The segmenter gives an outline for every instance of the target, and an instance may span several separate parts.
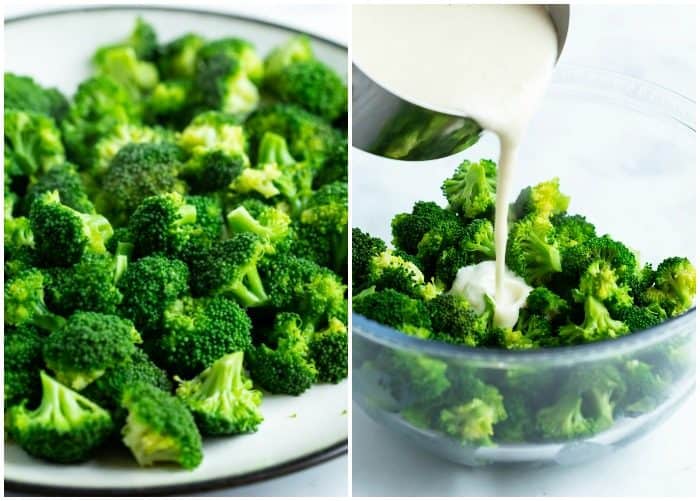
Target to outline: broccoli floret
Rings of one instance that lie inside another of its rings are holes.
[[[123,296],[123,300],[119,308],[120,314],[133,321],[138,330],[147,337],[161,330],[163,322],[163,315],[167,307],[178,298],[187,294],[188,290],[189,272],[187,266],[181,261],[158,255],[142,258],[130,264],[117,283]]]
[[[448,408],[441,411],[439,419],[441,429],[447,434],[458,438],[465,443],[469,443],[483,445],[487,445],[491,443],[491,437],[494,433],[493,428],[494,424],[500,419],[496,409],[487,403],[477,397],[469,402]]]
[[[4,240],[5,262],[18,259],[21,261],[32,261],[34,242],[34,238],[29,219],[25,217],[13,217],[14,198],[6,195],[5,200],[4,225]]]
[[[460,268],[486,260],[495,260],[495,244],[493,223],[486,219],[474,219],[460,233],[460,238],[456,244],[443,250],[439,256],[435,265],[435,275],[439,282],[449,287],[453,282],[457,273]],[[429,231],[421,242],[425,242]]]
[[[113,234],[113,230],[108,220],[99,214],[84,214],[63,204],[57,191],[42,194],[33,204],[29,214],[32,232],[34,236],[36,254],[38,259],[47,266],[70,266],[78,262],[87,250],[102,254],[106,252],[105,244]]]
[[[33,325],[46,330],[51,331],[63,325],[64,319],[50,312],[45,303],[45,290],[46,278],[42,272],[34,268],[26,267],[6,281],[4,287],[4,323],[14,326],[18,326],[26,324]]]
[[[66,159],[60,133],[51,117],[38,113],[6,108],[4,112],[4,156],[6,183],[10,182],[14,186],[21,182],[25,186],[29,183],[48,171],[52,166],[63,163]]]
[[[204,38],[191,32],[175,39],[159,48],[158,53],[157,62],[160,73],[163,78],[191,78],[194,74],[198,50],[205,44]]]
[[[176,394],[192,412],[198,427],[204,435],[215,436],[254,432],[263,419],[259,409],[262,399],[262,393],[252,388],[253,384],[245,372],[243,365],[244,353],[239,351],[223,356],[193,379],[188,381],[180,381]]]
[[[335,318],[331,318],[328,325],[325,329],[313,332],[309,341],[309,348],[310,356],[318,372],[317,381],[322,382],[337,383],[347,377],[348,371],[348,334],[346,325],[341,321]]]
[[[257,107],[260,97],[256,85],[262,77],[263,66],[253,47],[249,43],[239,39],[222,39],[205,44],[197,53],[193,83],[193,100],[203,108],[219,110],[228,113],[245,115]]]
[[[184,185],[177,178],[181,164],[182,152],[175,144],[163,143],[132,143],[122,147],[110,162],[109,166],[102,179],[101,188],[98,198],[98,208],[109,215],[112,222],[125,223],[134,211],[145,198],[171,192],[185,192]]]
[[[634,305],[623,308],[619,311],[619,317],[629,328],[630,332],[645,330],[661,323],[668,318],[664,309],[657,303],[652,305],[643,307]]]
[[[622,404],[626,413],[636,415],[651,411],[659,404],[670,389],[670,380],[655,372],[652,366],[639,360],[633,359],[625,362],[621,369],[626,387]]]
[[[251,151],[256,152],[264,134],[268,132],[278,134],[286,139],[291,154],[295,159],[304,161],[315,176],[338,161],[338,155],[344,144],[345,148],[345,155],[347,155],[347,138],[322,119],[294,105],[278,103],[256,110],[247,120],[245,125],[251,141]]]
[[[243,309],[238,306],[235,302],[222,297],[210,298],[185,298],[174,302],[165,310],[162,333],[150,346],[146,345],[152,356],[161,361],[161,366],[165,367],[169,373],[185,378],[190,378],[201,372],[219,358],[228,353],[247,350],[252,344],[251,331],[251,321]]]
[[[687,258],[672,257],[666,259],[660,263],[656,270],[654,286],[644,292],[642,300],[647,304],[659,304],[666,312],[671,317],[679,315],[692,306],[696,290],[696,270]]]
[[[20,76],[9,72],[5,72],[4,77],[4,108],[40,113],[44,114],[53,118],[57,123],[61,121],[68,109],[68,102],[61,92],[54,88],[43,88],[31,78],[26,76]]]
[[[129,229],[132,235],[135,253],[138,257],[158,253],[164,253],[170,256],[177,256],[188,244],[196,230],[197,211],[195,206],[187,204],[184,198],[178,193],[174,192],[145,198],[134,211],[129,221]]]
[[[84,213],[89,214],[96,212],[88,196],[82,181],[74,165],[69,163],[65,163],[55,165],[42,175],[33,183],[29,185],[28,189],[23,201],[24,213],[28,213],[34,201],[46,192],[58,191],[62,204]]]
[[[227,215],[228,228],[234,234],[239,233],[250,232],[273,242],[277,242],[288,237],[290,233],[290,227],[291,219],[286,213],[280,210],[253,199],[244,202]]]
[[[382,324],[395,328],[406,333],[423,337],[430,335],[431,322],[429,312],[424,302],[415,299],[391,289],[375,292],[371,288],[353,297],[353,311]]]
[[[153,89],[159,81],[158,71],[155,65],[150,62],[140,58],[135,47],[123,45],[99,48],[92,58],[92,62],[98,76],[103,76],[111,78],[126,89],[133,99],[138,99]]]
[[[617,276],[620,285],[631,285],[640,273],[636,255],[623,244],[607,236],[599,237],[591,238],[584,242],[564,249],[561,256],[562,274],[557,280],[561,281],[560,287],[566,290],[570,290],[578,286],[581,276],[595,260],[606,261]]]
[[[554,237],[553,227],[547,220],[530,216],[514,222],[509,232],[505,258],[508,268],[525,279],[528,284],[535,285],[545,284],[551,279],[552,275],[562,271],[561,256]]]
[[[117,47],[127,47],[132,48],[139,59],[147,60],[151,60],[155,59],[158,49],[158,44],[157,35],[153,27],[141,17],[137,18],[130,34],[122,40],[114,44],[100,48],[97,52]]]
[[[597,236],[594,225],[588,222],[584,216],[576,215],[571,215],[564,212],[555,214],[551,218],[551,222],[554,227],[555,239],[560,248],[564,248],[583,243]]]
[[[152,128],[140,125],[127,123],[123,123],[115,126],[111,131],[100,138],[96,143],[93,150],[93,159],[90,173],[95,177],[97,182],[106,174],[110,167],[111,162],[121,149],[131,143],[171,143],[175,142],[175,137],[172,132],[162,128]]]
[[[309,38],[304,35],[298,35],[290,38],[282,44],[274,48],[266,57],[264,61],[264,73],[266,81],[278,77],[283,70],[292,64],[307,61],[314,59],[313,50]]]
[[[45,289],[46,302],[50,310],[64,316],[68,316],[77,311],[91,311],[110,314],[115,313],[118,306],[122,299],[122,294],[116,286],[117,275],[116,258],[106,254],[95,254],[88,251],[79,262],[68,268],[51,268],[46,271],[50,279]]]
[[[538,430],[544,438],[557,440],[568,439],[589,435],[592,431],[590,422],[583,415],[581,410],[583,398],[576,393],[565,392],[563,397],[558,400],[554,405],[546,407],[538,411],[536,418],[537,426]]]
[[[243,129],[236,119],[224,113],[215,111],[210,111],[198,114],[179,136],[178,144],[189,156],[181,174],[195,192],[202,193],[218,191],[224,189],[236,179],[249,164],[249,160],[246,151],[247,144]]]
[[[117,426],[122,426],[126,419],[127,412],[121,405],[124,392],[130,385],[137,383],[144,383],[169,393],[173,391],[173,384],[165,371],[157,366],[142,349],[136,348],[129,359],[123,363],[105,370],[103,375],[83,389],[81,393],[94,402],[111,412],[114,421]]]
[[[559,336],[568,344],[577,344],[615,338],[625,334],[629,332],[629,327],[623,322],[613,319],[605,305],[593,297],[588,296],[583,300],[585,316],[582,325],[570,324],[562,326],[559,330]]]
[[[633,300],[629,293],[629,287],[620,284],[616,273],[607,261],[599,260],[595,260],[588,267],[581,277],[578,289],[572,291],[574,298],[578,300],[585,297],[590,296],[602,302],[616,313],[619,309],[632,306]]]
[[[559,189],[559,178],[552,179],[524,189],[520,193],[517,199],[510,207],[511,217],[516,220],[522,219],[529,216],[548,220],[553,216],[566,212],[571,198],[561,193]]]
[[[452,384],[447,376],[448,366],[443,360],[413,353],[409,351],[381,351],[374,362],[382,373],[389,377],[388,383],[389,389],[394,399],[404,407],[413,406],[420,408],[430,407],[439,397],[446,395]]]
[[[527,442],[532,439],[535,433],[535,417],[528,400],[520,395],[514,394],[507,396],[504,401],[504,407],[508,418],[496,424],[494,428],[494,441],[499,444],[512,443],[522,443]]]
[[[302,319],[296,313],[279,313],[275,318],[273,330],[266,342],[259,345],[248,351],[247,359],[253,380],[264,389],[272,393],[278,394],[299,395],[311,387],[318,377],[318,373],[311,357],[306,333],[302,330]]]
[[[289,211],[295,218],[306,204],[308,199],[312,194],[313,173],[305,162],[297,162],[289,152],[286,140],[281,136],[267,131],[260,140],[257,160],[259,169],[270,172],[270,181],[273,186],[268,190],[256,190],[267,198],[278,194],[289,207]],[[241,182],[236,182],[233,189],[240,188]],[[245,178],[248,173],[244,172],[242,177]]]
[[[448,201],[450,208],[459,213],[466,219],[486,218],[490,219],[493,215],[495,200],[497,180],[497,168],[494,162],[482,159],[478,162],[471,162],[466,160],[460,164],[452,176],[443,183],[442,190],[445,197]]]
[[[423,273],[412,261],[405,259],[400,255],[389,250],[385,250],[371,258],[368,267],[368,284],[375,287],[376,290],[393,289],[397,291],[419,299],[425,299],[425,292],[427,292],[425,285]]]
[[[70,160],[76,163],[84,169],[92,166],[94,159],[94,147],[98,140],[107,135],[120,124],[135,123],[140,120],[141,112],[139,104],[133,100],[126,90],[110,78],[104,77],[96,77],[86,80],[80,84],[72,101],[66,117],[61,124],[63,137]]]
[[[182,79],[160,81],[144,101],[144,114],[145,120],[149,123],[157,123],[166,124],[178,129],[184,127],[191,117],[191,104],[189,99],[191,91],[191,81]]]
[[[258,272],[258,263],[268,248],[265,240],[252,233],[236,233],[230,239],[213,244],[207,253],[195,259],[192,265],[191,285],[193,293],[197,295],[218,294],[226,294],[234,298],[245,307],[259,306],[265,303],[268,298]]]
[[[41,393],[40,381],[38,377],[38,371],[43,365],[42,353],[43,339],[39,334],[36,329],[29,325],[22,325],[16,328],[7,329],[4,336],[4,404],[5,408],[26,400],[32,405],[37,402]]]
[[[357,291],[364,290],[370,285],[368,279],[370,267],[373,258],[385,250],[387,245],[381,239],[373,237],[358,228],[352,228],[352,279],[353,289]]]
[[[29,410],[23,405],[11,407],[6,418],[10,434],[24,450],[33,456],[57,463],[73,463],[87,460],[98,447],[106,440],[113,428],[112,420],[108,412],[86,398],[64,386],[41,371],[40,376],[42,391],[41,404],[34,410]]]
[[[197,211],[196,232],[194,238],[204,244],[209,245],[216,241],[221,239],[224,228],[224,222],[222,205],[219,199],[213,196],[201,195],[185,196],[186,203],[195,207]]]
[[[492,311],[488,308],[481,314],[477,313],[465,298],[454,294],[443,293],[426,303],[429,313],[433,331],[432,339],[455,344],[475,346],[485,343],[489,336],[492,320]]]
[[[293,247],[293,251],[341,274],[347,271],[347,262],[348,188],[346,183],[335,182],[324,186],[311,196],[299,218],[297,228],[297,239]]]
[[[129,411],[126,424],[122,431],[123,442],[131,451],[140,466],[149,466],[161,462],[176,463],[189,470],[195,469],[202,462],[202,440],[191,413],[180,399],[146,383],[134,383],[125,389],[122,399],[122,405]]]
[[[392,220],[391,224],[393,239],[392,243],[397,248],[411,255],[416,255],[418,251],[418,246],[424,235],[437,226],[445,219],[455,218],[454,214],[443,209],[433,202],[427,202],[419,201],[414,204],[412,214],[405,213],[397,214]]]
[[[116,367],[129,359],[136,349],[134,343],[141,343],[141,337],[130,321],[117,316],[92,312],[77,312],[68,318],[64,326],[52,332],[47,338],[43,348],[43,356],[47,367],[54,371],[57,381],[79,391],[101,376],[107,369]]]
[[[347,303],[345,299],[346,286],[336,274],[326,268],[318,267],[298,285],[292,298],[294,311],[298,312],[303,318],[305,326],[315,329],[330,322],[333,317],[345,321],[347,317]]]
[[[315,60],[305,60],[291,63],[283,67],[269,79],[266,74],[266,87],[272,91],[281,101],[295,104],[329,121],[333,121],[347,111],[347,88],[340,76],[332,69],[321,61]]]
[[[568,303],[562,298],[550,290],[544,287],[536,287],[529,294],[526,301],[525,312],[529,315],[537,315],[543,317],[553,324],[558,324],[566,320],[570,309]]]

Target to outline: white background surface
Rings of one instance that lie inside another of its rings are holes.
[[[696,491],[696,398],[692,397],[671,418],[647,436],[615,454],[593,463],[575,467],[552,467],[536,469],[491,468],[471,469],[433,458],[393,435],[369,419],[356,405],[353,409],[352,481],[354,496],[619,496],[693,496]],[[691,6],[577,6],[572,7],[571,29],[561,61],[620,72],[657,83],[695,99],[695,8]]]
[[[321,5],[308,6],[290,5],[273,5],[269,2],[242,2],[230,1],[222,2],[171,1],[164,2],[171,6],[188,7],[237,13],[278,22],[320,35],[326,38],[343,43],[347,43],[349,29],[347,10],[345,6]],[[272,480],[238,488],[211,491],[202,494],[208,496],[343,496],[347,494],[348,486],[347,478],[348,460],[346,455],[316,467]],[[101,2],[64,2],[58,1],[48,2],[16,1],[2,1],[6,18],[29,12],[89,4],[93,5]],[[152,4],[159,3],[145,0],[140,2],[125,2],[113,1],[108,3],[131,3]],[[4,493],[10,496],[16,494],[11,492]]]

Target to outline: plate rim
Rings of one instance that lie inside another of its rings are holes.
[[[192,482],[187,482],[174,485],[158,485],[143,487],[120,488],[104,487],[67,487],[4,479],[4,490],[43,495],[110,496],[130,495],[135,496],[180,494],[209,491],[224,488],[239,487],[277,478],[307,469],[347,454],[348,450],[348,437],[331,445],[298,457],[254,471]],[[33,12],[5,18],[4,26],[34,19],[70,14],[110,10],[119,11],[136,10],[199,14],[234,20],[251,22],[265,26],[290,30],[347,51],[347,45],[292,26],[251,16],[190,7],[173,7],[161,5],[135,4],[103,4],[39,10]]]

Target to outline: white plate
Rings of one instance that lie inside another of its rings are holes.
[[[10,490],[27,490],[56,494],[138,494],[177,493],[249,483],[298,470],[347,452],[347,380],[337,385],[317,385],[299,397],[265,396],[262,408],[265,420],[257,433],[238,437],[205,440],[203,463],[193,472],[167,467],[139,468],[127,453],[102,454],[97,459],[75,466],[49,464],[30,457],[14,444],[5,443],[5,487]],[[71,96],[78,83],[89,75],[88,61],[95,47],[124,37],[129,31],[137,15],[141,15],[156,28],[161,40],[168,40],[191,30],[209,38],[236,36],[251,40],[262,55],[296,31],[268,23],[219,13],[162,8],[100,7],[24,16],[5,22],[5,57],[6,71],[29,75],[44,85],[55,86]],[[310,35],[316,55],[343,75],[347,75],[347,52],[344,47]]]

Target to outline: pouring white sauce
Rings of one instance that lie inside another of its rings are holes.
[[[496,262],[476,270],[461,270],[451,292],[471,295],[470,290],[491,290],[495,300],[495,326],[512,327],[517,320],[518,305],[513,302],[527,286],[522,280],[507,272],[505,261],[508,209],[512,172],[521,136],[548,84],[557,56],[557,34],[548,12],[542,5],[368,5],[353,5],[353,56],[355,63],[378,83],[410,101],[438,111],[470,117],[499,136],[500,148],[495,223]]]

